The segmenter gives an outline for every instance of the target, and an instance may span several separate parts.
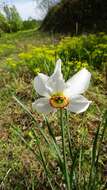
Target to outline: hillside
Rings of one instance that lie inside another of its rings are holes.
[[[45,31],[50,31],[64,33],[69,33],[73,34],[78,33],[78,34],[88,32],[100,32],[107,31],[107,1],[105,0],[86,0],[88,1],[82,0],[64,0],[66,1],[62,1],[56,5],[51,8],[50,9],[45,18],[42,24],[41,29]]]

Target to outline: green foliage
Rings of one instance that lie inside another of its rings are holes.
[[[39,27],[40,23],[41,22],[34,20],[36,19],[29,19],[24,21],[23,22],[23,30],[33,29]]]
[[[15,6],[8,7],[10,6],[6,5],[3,8],[3,13],[0,12],[0,35],[1,37],[4,31],[6,33],[17,32],[21,30],[35,29],[39,27],[40,23],[40,21],[36,21],[35,19],[30,18],[27,20],[23,21],[18,12]]]
[[[3,31],[8,32],[10,31],[9,24],[7,20],[3,14],[1,12],[0,15],[0,33],[2,36],[2,32],[5,32]]]
[[[22,25],[23,23],[21,18],[15,6],[10,7],[6,5],[3,7],[3,10],[4,14],[2,13],[0,13],[0,29],[2,32],[6,32],[8,33],[13,32],[17,32],[17,31],[22,29]]]
[[[8,44],[2,44],[0,47],[0,55],[1,57],[8,56],[14,51],[15,47],[14,45],[10,44],[6,45]]]
[[[30,46],[29,46],[25,52],[21,51],[18,55],[18,59],[17,60],[13,59],[13,61],[8,61],[8,60],[12,58],[8,58],[7,60],[8,65],[12,66],[12,64],[15,70],[15,65],[16,63],[16,68],[17,70],[20,65],[25,66],[27,66],[30,71],[34,74],[38,74],[38,72],[51,73],[54,66],[55,61],[60,57],[63,62],[63,67],[62,69],[65,75],[66,80],[69,76],[73,74],[82,68],[87,67],[85,68],[92,69],[103,70],[105,63],[106,65],[107,47],[107,39],[105,34],[100,34],[98,35],[92,35],[76,37],[66,37],[61,40],[56,46],[51,45],[49,48],[45,45],[40,47]],[[3,50],[4,51],[1,45],[1,54]],[[9,47],[6,48],[9,49]]]
[[[10,27],[10,32],[16,32],[22,28],[22,20],[15,6],[10,7],[6,5],[5,7],[4,5],[4,10],[3,8],[5,15],[5,16]]]
[[[96,32],[107,31],[106,23],[107,13],[107,1],[105,0],[86,0],[88,1],[82,0],[62,0],[57,2],[57,4],[51,8],[49,10],[46,16],[43,21],[41,28],[42,30],[47,31],[51,31],[63,33],[79,34],[85,32]],[[100,13],[99,15],[99,11],[100,9]]]
[[[96,69],[103,69],[103,65],[106,60],[105,58],[107,54],[107,47],[106,42],[107,44],[107,40],[105,37],[106,35],[99,34],[98,36],[89,34],[91,35],[85,36],[85,35],[78,37],[67,37],[65,38],[59,43],[58,48],[57,50],[60,57],[65,63],[68,62],[73,62],[75,66],[75,62],[79,62],[86,63],[86,67],[88,66],[93,67]],[[105,41],[103,40],[104,38],[105,40]],[[84,68],[84,63],[83,66]],[[102,43],[103,41],[103,45]]]

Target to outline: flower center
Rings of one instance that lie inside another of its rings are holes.
[[[65,97],[62,93],[59,93],[52,95],[50,99],[50,105],[55,108],[62,108],[66,107],[69,103],[69,101],[68,97]]]

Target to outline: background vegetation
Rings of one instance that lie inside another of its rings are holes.
[[[59,3],[54,6],[51,7],[48,12],[42,24],[41,28],[45,31],[51,31],[65,33],[69,33],[73,34],[78,33],[78,34],[86,32],[90,32],[107,31],[107,1],[105,0],[70,0],[61,0]]]
[[[3,5],[2,11],[0,11],[0,35],[2,35],[2,33],[8,33],[17,32],[17,31],[30,29],[37,28],[40,22],[41,21],[37,21],[34,19],[30,18],[27,20],[23,21],[16,8],[13,4],[13,6]]]

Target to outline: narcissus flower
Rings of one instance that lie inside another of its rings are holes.
[[[88,101],[83,95],[80,95],[85,92],[87,89],[88,88],[91,76],[90,72],[84,68],[78,72],[71,78],[65,82],[65,81],[61,72],[61,60],[59,59],[56,64],[55,69],[53,73],[50,77],[44,74],[40,73],[38,75],[34,80],[34,87],[37,93],[42,97],[36,100],[32,105],[33,109],[37,111],[38,112],[47,114],[51,112],[55,112],[58,108],[64,108],[72,112],[77,113],[81,113],[87,110],[87,109],[92,101]]]

